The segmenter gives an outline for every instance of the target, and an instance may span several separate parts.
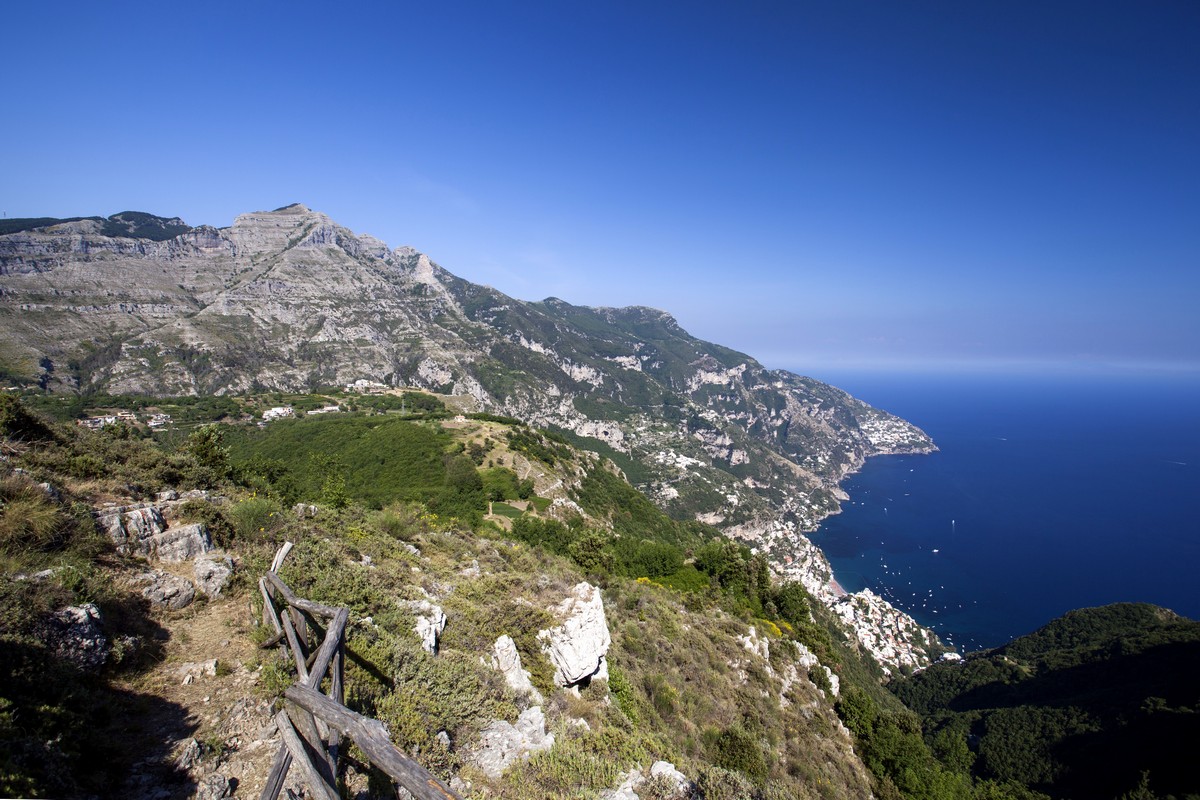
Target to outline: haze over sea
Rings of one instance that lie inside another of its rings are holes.
[[[1200,619],[1200,378],[1195,375],[1084,376],[876,374],[825,372],[814,375],[924,428],[941,448],[935,455],[875,457],[844,485],[851,498],[840,515],[828,518],[813,538],[831,559],[837,579],[849,592],[870,587],[965,651],[995,646],[1037,628],[1070,609],[1122,601],[1148,601]]]

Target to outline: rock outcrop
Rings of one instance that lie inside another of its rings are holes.
[[[551,748],[555,740],[554,734],[546,732],[544,715],[540,706],[533,706],[520,714],[515,725],[503,720],[494,721],[482,731],[477,745],[463,759],[478,768],[491,778],[497,778],[515,761],[529,757],[531,753]]]
[[[141,587],[141,594],[149,600],[152,606],[162,609],[179,610],[191,604],[195,597],[195,588],[191,582],[185,578],[160,570],[152,570],[136,575],[132,581],[135,586]]]
[[[149,556],[168,563],[177,563],[190,560],[214,549],[211,537],[205,525],[201,523],[192,523],[172,527],[150,538],[149,544]]]
[[[540,704],[543,700],[542,695],[533,685],[529,673],[522,666],[520,655],[512,638],[507,635],[501,635],[494,644],[491,665],[502,674],[508,686],[518,693],[528,695],[532,698],[534,703]]]
[[[155,504],[131,507],[114,507],[102,509],[97,513],[97,522],[102,531],[106,533],[121,555],[132,555],[149,556],[151,552],[150,542],[153,537],[165,531],[166,523],[159,508]]]
[[[420,640],[423,650],[436,655],[439,638],[447,623],[447,618],[442,608],[425,599],[414,601],[407,601],[406,605],[416,619],[413,630]]]
[[[611,641],[600,590],[585,581],[574,586],[570,596],[550,611],[557,619],[562,620],[558,626],[538,633],[543,649],[556,669],[554,679],[557,686],[574,687],[594,679],[608,679],[606,657]]]
[[[232,559],[228,555],[218,554],[208,554],[196,558],[193,565],[193,570],[197,586],[201,592],[210,598],[218,597],[231,580],[234,570]]]
[[[169,525],[160,506],[153,504],[135,506],[113,506],[100,509],[96,514],[97,524],[107,534],[119,553],[124,555],[145,557],[171,563],[186,561],[214,549],[211,537],[206,527],[201,523]]]
[[[58,657],[87,672],[96,672],[105,664],[111,651],[111,644],[101,628],[102,617],[98,607],[91,602],[83,605],[67,607],[48,616],[42,625],[41,637]]]

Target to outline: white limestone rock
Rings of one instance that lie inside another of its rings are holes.
[[[840,678],[829,667],[822,665],[821,667],[825,672],[830,684],[832,694],[835,698],[840,696]]]
[[[209,598],[214,598],[218,597],[231,580],[234,570],[232,559],[228,555],[220,554],[208,554],[196,558],[193,565],[193,569],[197,585],[202,592]]]
[[[545,730],[545,719],[541,706],[533,706],[520,714],[515,725],[503,720],[497,720],[491,723],[482,731],[478,744],[465,755],[464,760],[477,767],[491,778],[499,778],[505,769],[519,759],[527,759],[531,753],[551,748],[556,737]]]
[[[750,652],[758,655],[765,661],[769,663],[770,654],[769,641],[766,637],[760,637],[757,632],[755,626],[750,626],[748,634],[744,636],[738,636],[738,641],[742,643],[743,647]]]
[[[219,660],[214,658],[207,661],[199,662],[189,662],[182,664],[176,668],[176,674],[180,679],[182,684],[190,684],[199,678],[204,677],[216,677],[218,670]]]
[[[599,793],[599,800],[641,800],[636,790],[645,780],[641,773],[640,769],[633,769],[621,776],[621,782],[617,788],[604,790]]]
[[[532,697],[535,703],[541,703],[544,699],[538,690],[532,684],[529,672],[522,667],[520,656],[513,639],[507,635],[502,635],[494,642],[491,666],[501,672],[508,686],[518,693],[524,693]]]
[[[120,554],[130,556],[150,556],[152,538],[166,530],[166,523],[158,507],[152,505],[129,507],[118,506],[100,510],[97,514],[97,524],[109,537]]]
[[[175,563],[189,560],[212,550],[214,546],[206,526],[200,522],[171,527],[151,537],[148,543],[149,556],[164,562]]]
[[[416,621],[413,630],[421,641],[422,648],[432,654],[436,654],[440,635],[448,621],[442,608],[426,600],[416,601],[408,601],[404,604],[414,614]]]
[[[660,778],[673,784],[676,796],[692,796],[693,783],[670,762],[659,760],[650,767],[650,778]]]
[[[96,513],[97,524],[107,534],[120,554],[130,556],[138,556],[173,563],[189,560],[213,549],[211,537],[203,524],[168,525],[162,506],[149,504],[131,507],[117,506],[102,509]]]
[[[152,570],[133,577],[134,586],[142,586],[141,594],[149,600],[152,606],[172,610],[179,610],[191,604],[195,596],[195,588],[191,581],[179,576],[159,570]]]
[[[574,586],[571,595],[551,611],[561,624],[548,630],[539,631],[538,638],[542,643],[542,648],[556,668],[554,679],[556,685],[567,688],[595,678],[608,679],[606,655],[611,643],[600,590],[585,581]]]

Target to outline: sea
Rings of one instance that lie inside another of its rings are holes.
[[[1123,601],[1151,602],[1200,619],[1200,375],[964,374],[829,372],[814,376],[918,425],[933,437],[940,450],[934,454],[875,457],[843,484],[850,498],[840,514],[827,518],[812,538],[831,560],[836,579],[849,591],[871,588],[964,652],[997,646],[1040,627],[1071,609]]]

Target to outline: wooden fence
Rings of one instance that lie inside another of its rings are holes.
[[[337,777],[345,756],[341,748],[343,735],[356,744],[370,762],[418,800],[460,800],[459,796],[393,745],[382,723],[344,707],[344,670],[348,609],[328,606],[297,597],[276,574],[293,544],[287,542],[277,552],[267,573],[258,581],[263,600],[263,623],[274,628],[276,635],[264,647],[277,646],[294,664],[299,680],[285,691],[283,708],[274,716],[282,741],[260,800],[277,800],[292,763],[302,768],[313,795],[321,800],[338,800]]]

